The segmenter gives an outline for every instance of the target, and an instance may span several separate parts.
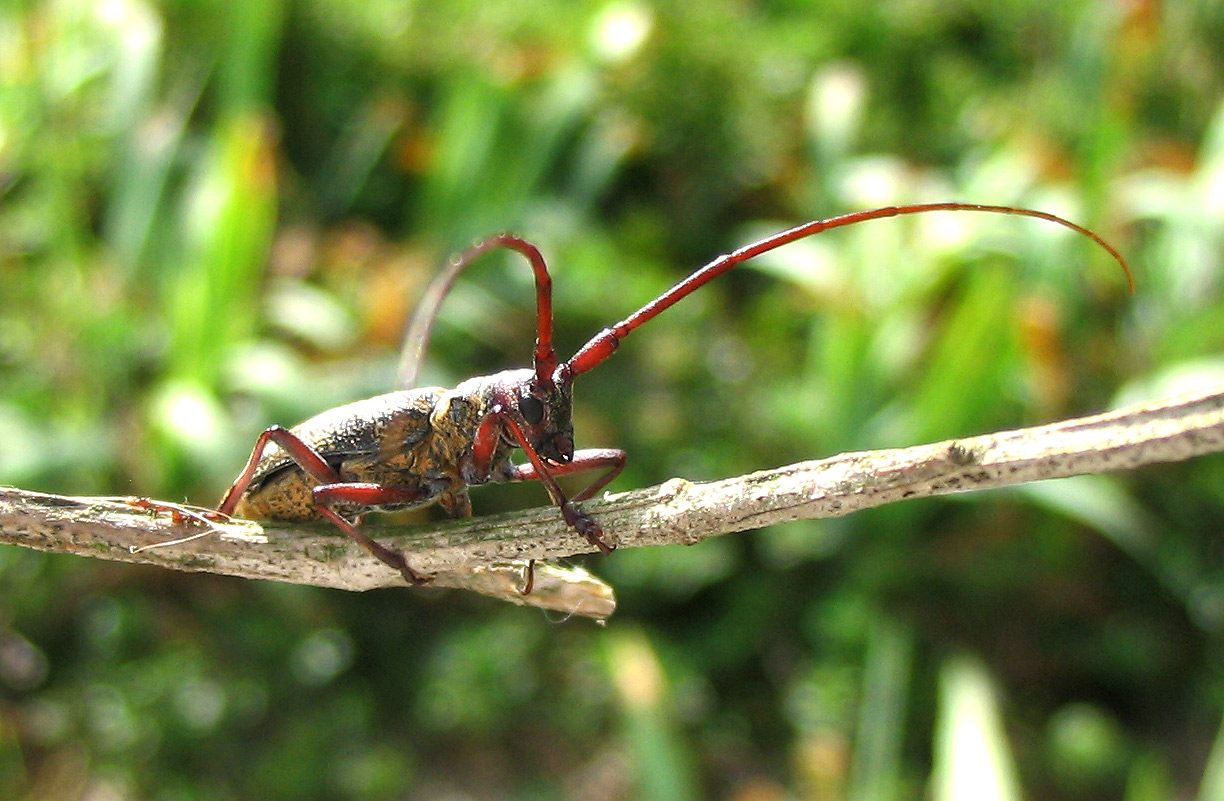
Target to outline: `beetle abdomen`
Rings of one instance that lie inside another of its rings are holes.
[[[427,463],[434,433],[429,418],[438,400],[447,390],[438,386],[390,393],[351,403],[319,414],[294,427],[291,431],[330,465],[344,482],[367,482],[421,491],[421,501],[407,506],[427,505],[451,488],[448,477],[430,474]],[[310,490],[321,482],[306,474],[291,455],[275,444],[269,444],[246,491],[234,510],[238,516],[257,519],[309,520],[318,518]]]

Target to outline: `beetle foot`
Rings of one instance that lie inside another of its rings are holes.
[[[419,573],[412,569],[405,558],[400,552],[382,547],[382,553],[376,553],[375,555],[392,567],[396,568],[410,585],[419,586],[430,583],[434,580],[434,575]]]
[[[422,574],[418,573],[410,568],[405,562],[400,568],[400,572],[409,583],[415,586],[419,586],[427,584],[433,581],[434,575]]]
[[[570,504],[566,504],[562,509],[563,517],[568,526],[574,529],[605,555],[612,553],[616,546],[604,541],[601,527],[592,519]]]
[[[526,596],[531,594],[534,588],[535,570],[535,559],[529,559],[524,569],[524,584],[519,590],[520,595]]]

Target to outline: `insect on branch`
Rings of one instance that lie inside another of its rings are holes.
[[[1017,485],[1031,481],[1130,469],[1224,451],[1224,387],[1042,426],[904,448],[844,454],[717,481],[697,483],[676,479],[655,487],[607,495],[584,505],[602,521],[605,535],[620,548],[699,542],[710,537],[806,518],[834,517],[906,499]],[[201,533],[200,523],[172,515],[147,513],[130,499],[76,498],[0,489],[0,542],[44,550],[197,571],[354,590],[404,585],[401,575],[328,526],[247,523],[216,524],[216,535],[156,549],[144,546]],[[547,564],[537,566],[534,592],[522,596],[523,559],[554,560],[596,549],[578,536],[549,508],[407,527],[368,526],[369,534],[411,555],[414,562],[435,575],[433,586],[465,588],[501,599],[603,619],[616,608],[610,587],[582,570]]]

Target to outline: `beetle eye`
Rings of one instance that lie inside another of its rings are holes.
[[[532,425],[538,425],[543,420],[544,412],[543,403],[538,399],[530,395],[526,395],[520,398],[520,402],[519,409],[525,420]]]

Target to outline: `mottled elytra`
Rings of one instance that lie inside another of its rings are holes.
[[[881,218],[939,211],[973,211],[1034,217],[1067,227],[1095,241],[1119,263],[1133,288],[1131,273],[1123,257],[1097,234],[1054,214],[1022,208],[949,202],[879,208],[806,223],[773,235],[715,259],[621,321],[597,333],[568,360],[559,363],[554,349],[551,280],[544,258],[533,244],[507,233],[484,240],[455,257],[431,285],[408,326],[399,385],[412,386],[439,306],[459,274],[481,254],[505,248],[525,256],[535,275],[538,328],[532,367],[469,379],[451,390],[439,387],[407,388],[328,410],[291,429],[273,425],[260,435],[248,462],[217,508],[218,513],[259,519],[293,521],[326,518],[413,584],[429,580],[413,569],[405,557],[364,534],[357,523],[364,511],[411,508],[436,503],[453,516],[471,515],[468,488],[490,482],[541,481],[568,526],[605,554],[613,550],[597,522],[578,507],[616,477],[625,465],[626,454],[619,450],[576,449],[571,414],[573,379],[606,361],[629,333],[718,276],[757,255],[826,230]],[[585,471],[602,471],[586,489],[568,498],[555,479]],[[517,448],[524,452],[528,462],[516,465],[510,458]]]

